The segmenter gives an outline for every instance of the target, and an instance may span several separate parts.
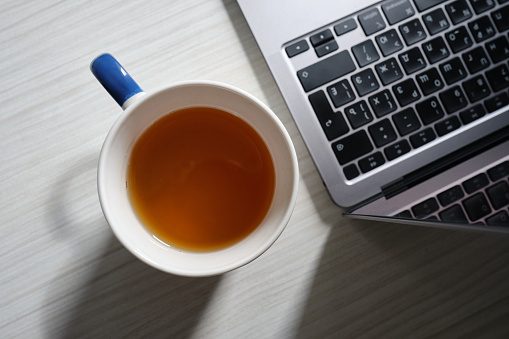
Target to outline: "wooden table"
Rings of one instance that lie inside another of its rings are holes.
[[[0,16],[0,137],[1,148],[0,245],[0,338],[114,338],[118,337],[181,338],[365,338],[477,337],[481,338],[506,337],[509,333],[509,237],[498,235],[441,230],[345,219],[341,216],[342,210],[331,202],[305,146],[237,4],[233,0],[123,1],[7,1],[3,1]],[[112,124],[121,111],[88,70],[91,60],[104,51],[115,55],[147,93],[174,80],[208,79],[228,83],[250,92],[269,105],[281,119],[295,143],[300,165],[300,187],[295,212],[285,231],[272,248],[251,264],[221,276],[196,279],[168,275],[144,265],[120,245],[107,225],[99,205],[96,188],[96,168],[101,145]]]

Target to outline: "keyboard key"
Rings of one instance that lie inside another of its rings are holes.
[[[473,103],[485,98],[491,94],[491,90],[490,90],[486,81],[482,75],[479,75],[463,83],[463,87],[467,96],[468,96],[469,100]]]
[[[310,95],[309,96],[309,100],[314,111],[325,133],[328,140],[331,140],[345,134],[350,130],[343,116],[340,112],[335,112],[333,111],[325,94],[323,91],[319,91]]]
[[[333,103],[336,108],[354,100],[355,100],[355,95],[348,81],[349,80],[344,79],[339,82],[332,85],[327,88],[330,97]]]
[[[501,93],[485,101],[484,103],[489,114],[499,109],[508,105],[509,105],[509,96],[504,92]]]
[[[335,40],[331,40],[331,41],[316,47],[315,50],[316,53],[318,57],[321,57],[326,55],[338,49],[339,47],[336,41]]]
[[[437,62],[448,57],[450,54],[442,37],[438,37],[422,44],[422,49],[423,49],[430,64]]]
[[[474,11],[478,14],[482,13],[494,7],[496,5],[495,4],[494,0],[470,0],[470,3],[474,9]]]
[[[355,164],[351,164],[349,165],[348,165],[343,168],[343,172],[347,180],[351,180],[355,178],[360,175],[360,173],[356,165]]]
[[[365,130],[359,130],[359,131],[348,136],[332,144],[333,150],[340,165],[343,165],[349,162],[367,154],[373,151],[373,146]]]
[[[455,86],[439,94],[442,103],[444,107],[449,114],[455,112],[459,110],[467,105],[467,100],[459,86]]]
[[[509,87],[509,68],[503,64],[499,66],[486,72],[486,76],[490,84],[494,91],[499,91],[508,87]]]
[[[375,37],[375,39],[383,55],[387,56],[396,52],[403,48],[403,44],[396,30],[393,29],[386,32]]]
[[[402,36],[405,41],[405,43],[409,46],[418,42],[426,38],[426,34],[422,25],[419,19],[414,19],[404,24],[399,26],[400,31]]]
[[[484,16],[467,24],[472,35],[477,42],[481,42],[493,37],[495,33],[495,29],[492,25],[490,20],[488,16]]]
[[[441,73],[445,80],[448,85],[452,84],[460,80],[464,79],[467,75],[467,73],[460,59],[456,57],[440,65]]]
[[[409,152],[410,152],[411,148],[410,145],[407,140],[403,139],[403,140],[396,142],[396,143],[385,148],[384,152],[388,160],[393,160],[400,156],[401,156]]]
[[[375,66],[375,68],[380,79],[385,86],[396,81],[403,77],[403,73],[395,58],[391,58],[380,63]]]
[[[446,10],[448,13],[449,17],[453,23],[453,24],[457,24],[471,18],[473,14],[469,6],[466,1],[467,0],[457,0],[459,1],[454,1],[454,2],[445,6]]]
[[[290,58],[295,56],[308,50],[309,46],[306,40],[301,40],[287,47],[286,48],[285,50],[287,54]]]
[[[456,204],[443,211],[439,213],[439,216],[441,220],[446,222],[453,223],[468,224],[468,220],[460,205]]]
[[[486,221],[487,225],[492,226],[506,227],[509,226],[509,214],[505,211],[501,211],[486,219]]]
[[[418,148],[436,139],[436,137],[435,133],[432,128],[427,128],[414,134],[410,136],[410,141],[412,145],[414,148]]]
[[[482,173],[479,174],[463,182],[462,185],[468,195],[476,191],[485,187],[489,185],[489,180],[486,174]]]
[[[352,51],[360,67],[363,67],[378,60],[380,57],[372,41],[368,40],[352,47]]]
[[[488,170],[488,174],[491,180],[493,181],[497,181],[505,177],[509,176],[509,161],[506,161]]]
[[[480,118],[486,114],[485,110],[481,104],[479,104],[475,106],[468,109],[464,111],[460,112],[460,117],[463,124],[467,124],[472,122]]]
[[[351,79],[356,89],[359,96],[362,96],[377,90],[379,88],[379,84],[372,70],[371,69],[367,69],[363,71],[352,76]]]
[[[417,83],[418,83],[420,88],[424,95],[428,95],[441,89],[445,86],[440,76],[438,71],[434,67],[416,76]]]
[[[415,13],[414,9],[412,5],[409,0],[391,0],[382,5],[382,9],[388,21],[391,25],[399,22],[414,15]]]
[[[504,36],[500,36],[500,37],[489,42],[485,46],[490,56],[493,63],[497,63],[501,61],[509,59],[509,42]],[[507,21],[509,22],[509,18]]]
[[[461,187],[457,185],[456,185],[437,195],[437,197],[441,205],[445,207],[463,198],[464,197],[464,193]]]
[[[447,0],[414,0],[415,4],[420,12],[425,11],[425,10],[435,6],[446,1]]]
[[[489,67],[490,63],[487,56],[482,47],[478,47],[463,54],[462,57],[470,72],[473,74],[488,67]]]
[[[307,67],[298,71],[297,75],[305,91],[308,92],[333,80],[352,72],[356,69],[355,65],[348,51],[342,51]]]
[[[423,20],[427,28],[430,35],[436,34],[450,27],[447,19],[443,10],[439,8],[430,12],[423,16]]]
[[[355,20],[356,19],[351,18],[334,26],[334,29],[337,35],[339,36],[351,31],[357,28],[357,24]]]
[[[419,116],[424,125],[427,125],[440,119],[444,116],[444,112],[436,97],[432,97],[417,104],[416,105],[416,109]]]
[[[372,8],[360,14],[358,17],[359,22],[364,31],[364,33],[368,36],[381,30],[385,28],[386,25],[378,9],[376,8]]]
[[[413,108],[410,107],[397,113],[393,117],[393,121],[397,129],[401,136],[404,136],[420,128],[421,124],[417,117]]]
[[[492,18],[499,32],[502,32],[509,29],[509,5],[501,8],[491,13]]]
[[[332,32],[328,29],[313,35],[310,38],[311,45],[315,47],[333,39],[333,37]]]
[[[360,168],[363,173],[366,173],[378,167],[379,167],[385,163],[385,160],[381,152],[377,152],[365,158],[361,159],[358,163]]]
[[[486,216],[491,213],[491,208],[484,194],[478,193],[468,198],[463,201],[463,205],[471,221],[476,221]]]
[[[427,65],[422,54],[419,49],[416,47],[403,53],[399,54],[399,59],[404,69],[407,74],[411,74],[418,71],[422,69]]]
[[[356,103],[350,106],[346,107],[344,112],[350,123],[353,129],[355,129],[368,123],[372,121],[373,117],[370,111],[368,106],[364,100]]]
[[[438,203],[435,198],[430,198],[412,207],[412,211],[416,218],[421,219],[437,211],[438,211],[439,207]]]
[[[469,47],[473,44],[472,40],[465,27],[461,26],[450,32],[445,35],[449,45],[452,51],[456,53],[461,51]]]
[[[408,79],[392,87],[394,93],[399,103],[402,107],[420,99],[421,96],[417,88],[413,79]]]
[[[509,184],[505,181],[501,181],[490,187],[485,190],[491,203],[494,209],[497,210],[505,206],[509,205]]]
[[[435,125],[435,129],[439,137],[447,134],[461,127],[461,123],[458,117],[456,116],[452,116],[440,122]]]
[[[381,117],[385,115],[395,111],[397,108],[397,106],[390,91],[386,89],[380,92],[369,97],[369,101],[372,109],[377,117]]]
[[[376,146],[380,147],[384,146],[397,139],[397,135],[389,119],[384,119],[372,125],[368,128],[370,134]]]

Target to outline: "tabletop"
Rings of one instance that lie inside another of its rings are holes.
[[[342,218],[342,208],[333,204],[239,8],[233,0],[113,1],[3,1],[0,16],[0,155],[0,338],[121,338],[343,338],[506,337],[509,333],[509,256],[507,236],[436,229]],[[228,83],[249,92],[270,106],[286,127],[296,147],[300,168],[299,191],[294,213],[283,234],[267,252],[248,265],[223,275],[205,278],[186,278],[160,272],[139,261],[116,240],[102,213],[97,196],[96,173],[99,153],[107,132],[122,111],[88,71],[91,60],[105,51],[114,55],[147,92],[175,81],[203,79]]]

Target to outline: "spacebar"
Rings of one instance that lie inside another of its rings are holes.
[[[297,72],[298,77],[305,91],[308,92],[335,79],[336,79],[355,70],[355,65],[348,51],[345,50],[328,58],[307,67]]]
[[[415,4],[420,12],[446,1],[447,0],[414,0]]]

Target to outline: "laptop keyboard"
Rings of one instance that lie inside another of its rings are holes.
[[[304,53],[315,53],[318,60],[309,65],[296,69],[296,73],[320,124],[347,179],[354,179],[454,131],[458,130],[480,118],[509,104],[509,39],[509,0],[458,0],[454,1],[434,0],[389,0],[367,9],[286,46],[285,50],[291,61]],[[350,34],[360,34],[365,37],[348,46],[343,43]]]

